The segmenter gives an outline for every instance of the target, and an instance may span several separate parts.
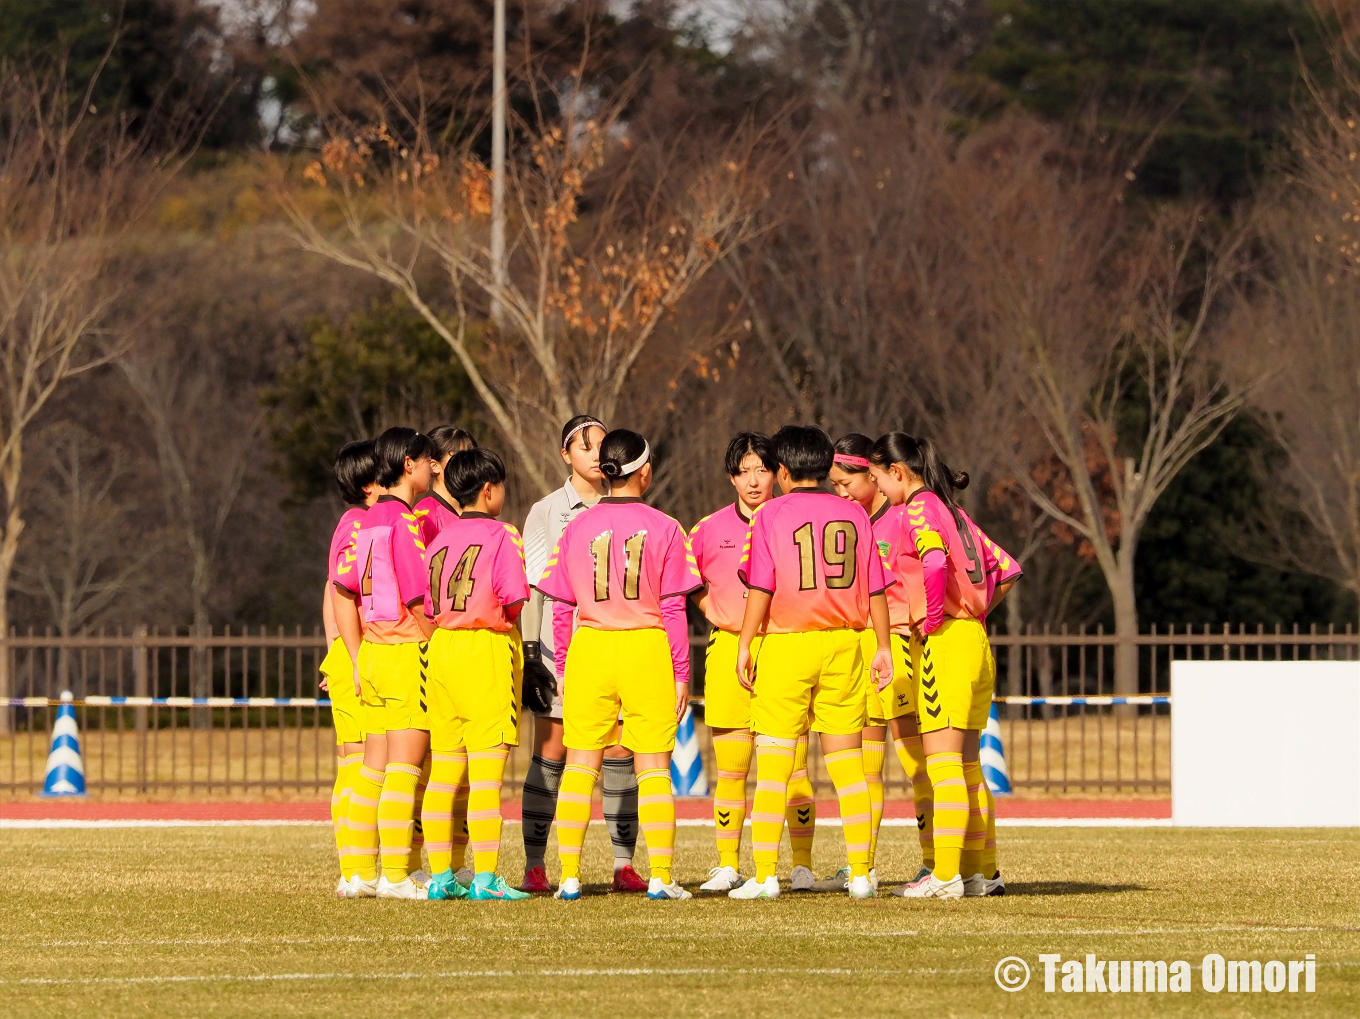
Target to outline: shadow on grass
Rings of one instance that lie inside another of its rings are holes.
[[[1010,882],[1006,883],[1006,896],[1049,896],[1099,894],[1149,891],[1146,886],[1134,884],[1103,884],[1075,881]]]

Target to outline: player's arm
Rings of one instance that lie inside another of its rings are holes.
[[[692,596],[700,610],[707,617],[709,597],[709,588],[704,568],[703,546],[700,533],[705,517],[694,526],[690,533],[688,540],[703,586],[692,592]]]
[[[753,516],[748,530],[742,557],[738,570],[738,577],[748,589],[741,631],[739,638],[736,666],[737,676],[742,686],[748,690],[754,689],[754,663],[751,658],[750,645],[764,624],[772,602],[775,585],[774,557],[770,549],[768,515],[760,507]]]
[[[359,596],[338,584],[334,586],[336,596],[333,602],[333,608],[338,637],[343,640],[348,651],[353,665],[353,682],[356,695],[361,695],[358,663],[362,636],[362,624],[359,611]]]
[[[881,592],[870,597],[870,610],[871,620],[877,643],[877,648],[872,665],[877,684],[877,689],[881,691],[887,688],[893,682],[894,670],[890,642],[891,638],[889,608],[886,595]]]
[[[1018,575],[1016,578],[1000,584],[994,592],[992,598],[987,607],[985,614],[990,615],[1009,593],[1019,579]]]

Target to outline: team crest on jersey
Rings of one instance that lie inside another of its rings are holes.
[[[881,556],[884,560],[888,560],[891,550],[890,543],[886,541],[881,540],[876,543]]]

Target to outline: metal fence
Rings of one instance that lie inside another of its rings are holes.
[[[9,704],[0,710],[0,796],[28,796],[41,788],[55,708],[48,703],[69,688],[76,699],[88,791],[101,797],[311,799],[326,795],[334,779],[334,742],[329,711],[316,685],[326,642],[319,632],[230,632],[201,637],[141,630],[66,638],[29,634],[0,641],[10,677]],[[1011,782],[1016,791],[1052,795],[1166,795],[1170,787],[1170,663],[1177,659],[1247,660],[1354,659],[1360,656],[1360,637],[1347,629],[1222,627],[1156,628],[1136,638],[1140,664],[1137,691],[1115,691],[1114,654],[1119,640],[1101,629],[992,635],[998,670],[996,699]],[[526,718],[507,769],[506,786],[516,794],[529,761],[532,721]],[[889,755],[884,778],[889,797],[909,794],[906,777]],[[831,784],[815,746],[809,763],[819,795],[831,795]],[[695,694],[702,694],[702,638],[695,638]],[[1126,707],[1109,702],[1116,694],[1136,693],[1144,703]],[[714,775],[706,727],[698,727],[710,777]]]

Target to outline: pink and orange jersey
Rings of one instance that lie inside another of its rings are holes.
[[[365,639],[371,643],[394,644],[425,640],[423,632],[411,609],[425,600],[428,583],[424,558],[425,548],[415,512],[397,496],[383,495],[365,514],[356,537],[355,550],[356,569],[339,578],[336,583],[360,597]]]
[[[885,503],[870,519],[875,544],[886,568],[896,582],[886,590],[892,630],[901,633],[908,632],[912,621],[911,588],[898,573],[898,547],[902,537],[902,526],[901,519],[904,513],[904,506]]]
[[[450,523],[460,518],[456,509],[435,492],[431,491],[428,495],[416,503],[414,510],[421,528],[422,540],[428,548],[432,544],[439,533]]]
[[[1019,564],[989,539],[963,511],[959,512],[962,529],[943,501],[932,492],[922,489],[912,495],[905,504],[897,562],[900,573],[909,582],[922,575],[922,560],[930,550],[945,552],[947,568],[944,595],[944,614],[951,618],[983,619],[996,586],[1020,575]],[[923,583],[910,593],[913,621],[920,623],[927,615],[925,587]]]
[[[331,540],[328,561],[328,576],[331,582],[343,586],[343,577],[356,569],[356,539],[366,512],[365,507],[351,507],[344,512],[338,521]]]
[[[772,594],[766,630],[770,633],[790,633],[842,628],[863,630],[870,615],[870,597],[884,592],[893,582],[874,543],[869,517],[861,505],[817,489],[803,488],[761,505],[753,516],[738,574],[745,586]]]
[[[696,567],[707,590],[704,613],[711,624],[720,629],[736,632],[741,630],[745,608],[746,589],[737,575],[750,526],[750,520],[742,515],[739,504],[734,503],[701,519],[690,532],[689,541]]]
[[[661,599],[688,595],[703,585],[682,528],[676,520],[636,498],[605,498],[576,516],[564,530],[536,586],[546,596],[575,607],[581,625],[603,630],[664,628]]]
[[[481,513],[467,513],[442,529],[427,550],[429,585],[426,601],[427,613],[439,627],[446,629],[485,629],[508,633],[514,626],[506,611],[526,601],[529,596],[522,541],[516,527]]]

